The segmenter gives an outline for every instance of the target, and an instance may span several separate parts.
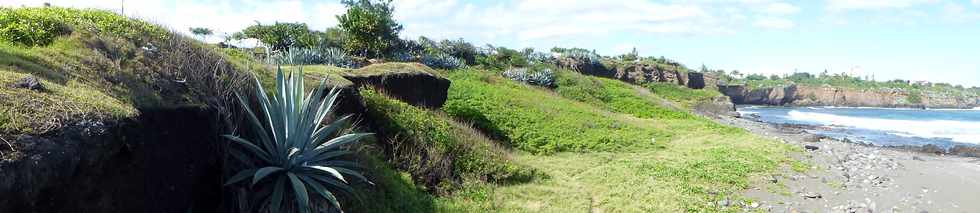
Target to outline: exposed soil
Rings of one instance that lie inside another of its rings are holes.
[[[980,208],[980,159],[965,157],[939,155],[901,149],[870,146],[816,137],[799,128],[787,127],[781,128],[767,124],[739,118],[723,118],[720,122],[744,128],[757,134],[771,137],[802,148],[807,151],[794,157],[810,166],[809,170],[803,173],[795,172],[787,168],[779,175],[761,178],[748,190],[744,192],[744,196],[756,202],[743,204],[746,209],[774,212],[973,212]]]
[[[222,161],[212,113],[196,108],[145,110],[135,119],[115,122],[85,121],[44,135],[34,136],[19,136],[12,142],[25,157],[0,162],[0,191],[4,195],[0,201],[0,212],[189,212],[220,212],[223,204],[221,193]]]

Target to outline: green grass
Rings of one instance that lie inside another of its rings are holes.
[[[549,90],[518,83],[495,75],[473,70],[454,71],[449,74],[452,84],[449,91],[449,97],[442,109],[448,114],[474,123],[476,127],[487,131],[492,136],[509,142],[513,147],[533,153],[551,153],[565,151],[595,151],[618,150],[630,147],[651,147],[655,145],[649,142],[654,138],[663,139],[672,136],[668,131],[639,128],[612,117],[616,116],[591,105],[563,98],[555,98],[555,94]]]
[[[637,92],[637,89],[642,89],[621,81],[597,77],[587,76],[574,72],[566,71],[560,71],[558,74],[557,87],[555,91],[562,96],[574,100],[591,104],[610,111],[632,115],[639,118],[671,119],[690,118],[694,117],[689,113],[671,108],[663,105],[665,101],[651,95],[644,95]]]
[[[673,102],[678,103],[687,108],[690,108],[699,103],[705,101],[709,101],[716,97],[721,96],[721,95],[718,91],[706,89],[698,90],[692,89],[677,85],[666,83],[649,83],[645,85],[651,92],[657,96],[664,98]]]
[[[447,192],[453,189],[440,187],[454,187],[463,178],[472,178],[495,182],[509,182],[528,178],[534,173],[525,167],[512,162],[507,151],[475,130],[440,113],[409,105],[403,102],[389,98],[372,90],[365,89],[360,93],[368,107],[368,118],[380,126],[381,133],[392,137],[387,146],[394,151],[394,163],[401,166],[404,171],[410,171],[418,180],[435,182],[426,183],[427,187],[437,187],[431,191]]]
[[[84,119],[98,119],[119,118],[132,116],[136,113],[133,107],[94,88],[73,80],[60,84],[52,81],[42,80],[46,91],[36,91],[25,89],[6,88],[19,80],[29,75],[13,72],[0,68],[0,83],[3,87],[0,91],[0,132],[17,133],[31,132],[36,133],[43,133],[59,127],[63,124]]]
[[[639,118],[644,114],[610,107],[616,98],[581,102],[574,97],[593,97],[621,93],[618,98],[633,101],[649,101],[660,95],[675,98],[714,94],[674,88],[668,90],[672,94],[656,93],[652,94],[602,79],[576,77],[564,85],[587,95],[578,96],[561,94],[561,83],[557,92],[517,83],[475,70],[464,70],[450,73],[449,78],[453,80],[449,100],[443,110],[456,117],[473,121],[483,130],[500,134],[518,149],[515,161],[535,168],[544,178],[536,178],[528,183],[488,186],[475,195],[455,195],[446,201],[455,205],[488,207],[499,212],[685,212],[737,211],[734,209],[721,209],[707,204],[723,199],[740,199],[739,192],[748,187],[753,176],[772,173],[779,165],[792,164],[786,153],[797,151],[781,143],[754,135],[741,129],[726,126],[695,116]],[[635,138],[622,138],[609,144],[603,143],[598,135],[614,135],[618,134],[643,135]],[[543,135],[549,137],[545,147],[535,144],[524,135]],[[606,122],[616,124],[615,128],[598,124],[589,125],[590,122]],[[546,149],[550,147],[575,147],[572,149]],[[655,141],[643,134],[658,135]],[[461,205],[458,200],[470,201]],[[669,107],[657,106],[666,111]]]

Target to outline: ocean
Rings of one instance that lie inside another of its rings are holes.
[[[817,134],[839,139],[847,138],[852,141],[883,146],[920,146],[931,144],[946,148],[958,145],[980,145],[980,109],[902,109],[880,108],[828,107],[779,107],[757,106],[738,106],[738,112],[745,117],[756,117],[761,121],[769,123],[814,125],[819,127],[808,131]]]

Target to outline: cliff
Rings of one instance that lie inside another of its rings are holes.
[[[972,108],[980,106],[980,96],[963,94],[953,94],[926,90],[922,91],[912,91],[894,88],[866,89],[859,89],[824,86],[794,85],[772,87],[750,88],[744,85],[719,85],[718,89],[723,94],[730,97],[735,104],[771,105],[810,106],[834,106],[867,107],[912,108]]]

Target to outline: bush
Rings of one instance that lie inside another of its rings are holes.
[[[369,0],[344,0],[347,10],[345,14],[337,16],[340,28],[345,34],[345,48],[348,52],[359,56],[368,57],[381,57],[389,54],[393,44],[397,44],[398,38],[398,33],[404,28],[393,19],[394,8],[391,4],[391,0],[382,0],[377,2]]]
[[[455,57],[445,54],[427,54],[422,57],[421,62],[427,66],[438,69],[456,69],[463,68],[467,65],[463,61]]]
[[[492,69],[501,70],[513,67],[526,67],[530,65],[529,61],[522,52],[504,47],[496,47],[489,45],[487,47],[479,49],[480,53],[477,58],[477,64]]]
[[[548,87],[555,87],[555,74],[551,68],[540,68],[536,69],[526,68],[512,68],[502,73],[502,75],[510,79],[517,81],[523,82],[528,84],[533,85]]]
[[[56,36],[68,34],[73,30],[83,30],[127,38],[133,40],[164,39],[169,33],[164,29],[146,22],[133,19],[107,11],[92,9],[78,9],[50,7],[42,8],[19,8],[15,9],[5,8],[0,8],[0,40],[3,40],[30,46],[42,46],[50,44]]]

